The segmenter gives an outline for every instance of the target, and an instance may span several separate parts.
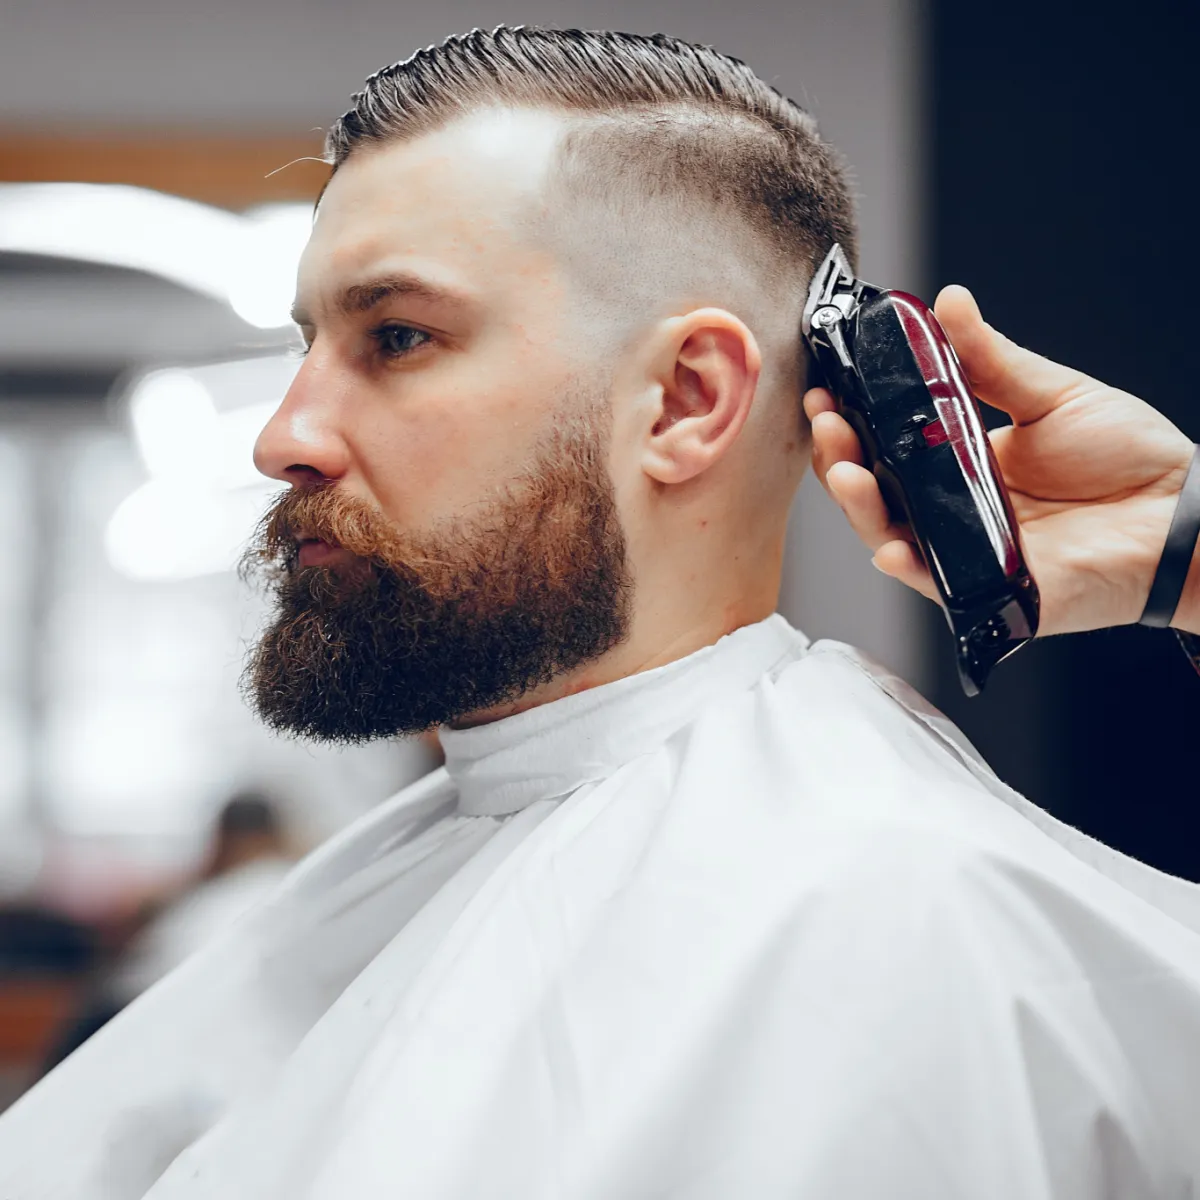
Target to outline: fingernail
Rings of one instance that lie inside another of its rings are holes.
[[[888,574],[884,570],[880,565],[875,557],[872,557],[870,561],[872,566],[881,573]]]

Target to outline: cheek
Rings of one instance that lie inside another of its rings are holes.
[[[363,422],[354,437],[354,455],[370,493],[389,517],[403,525],[424,524],[438,506],[440,490],[453,487],[459,461],[455,449],[460,439],[460,430],[453,414],[431,410],[418,415],[411,412],[378,412]]]
[[[559,397],[550,381],[531,377],[514,362],[485,373],[478,386],[430,387],[421,395],[411,386],[402,404],[384,405],[363,419],[353,438],[355,457],[370,493],[389,517],[401,524],[424,527],[458,516],[478,503],[489,501],[524,469],[545,426],[546,411]]]

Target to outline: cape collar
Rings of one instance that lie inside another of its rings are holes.
[[[500,816],[513,814],[535,801],[565,797],[583,784],[603,780],[624,764],[655,748],[717,698],[749,688],[780,662],[800,656],[809,642],[778,613],[761,622],[746,626],[675,662],[584,691],[484,725],[458,730],[444,727],[439,731],[449,776],[459,790],[458,811],[468,815]]]

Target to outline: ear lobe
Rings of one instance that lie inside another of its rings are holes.
[[[660,409],[648,438],[644,463],[645,472],[660,483],[680,483],[697,476],[722,458],[739,434],[749,414],[761,368],[761,357],[755,337],[742,321],[722,309],[702,309],[672,320],[662,360]]]

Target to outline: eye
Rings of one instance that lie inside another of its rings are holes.
[[[371,330],[370,335],[376,342],[384,358],[395,359],[401,358],[433,340],[430,335],[421,330],[402,324],[390,323]]]

